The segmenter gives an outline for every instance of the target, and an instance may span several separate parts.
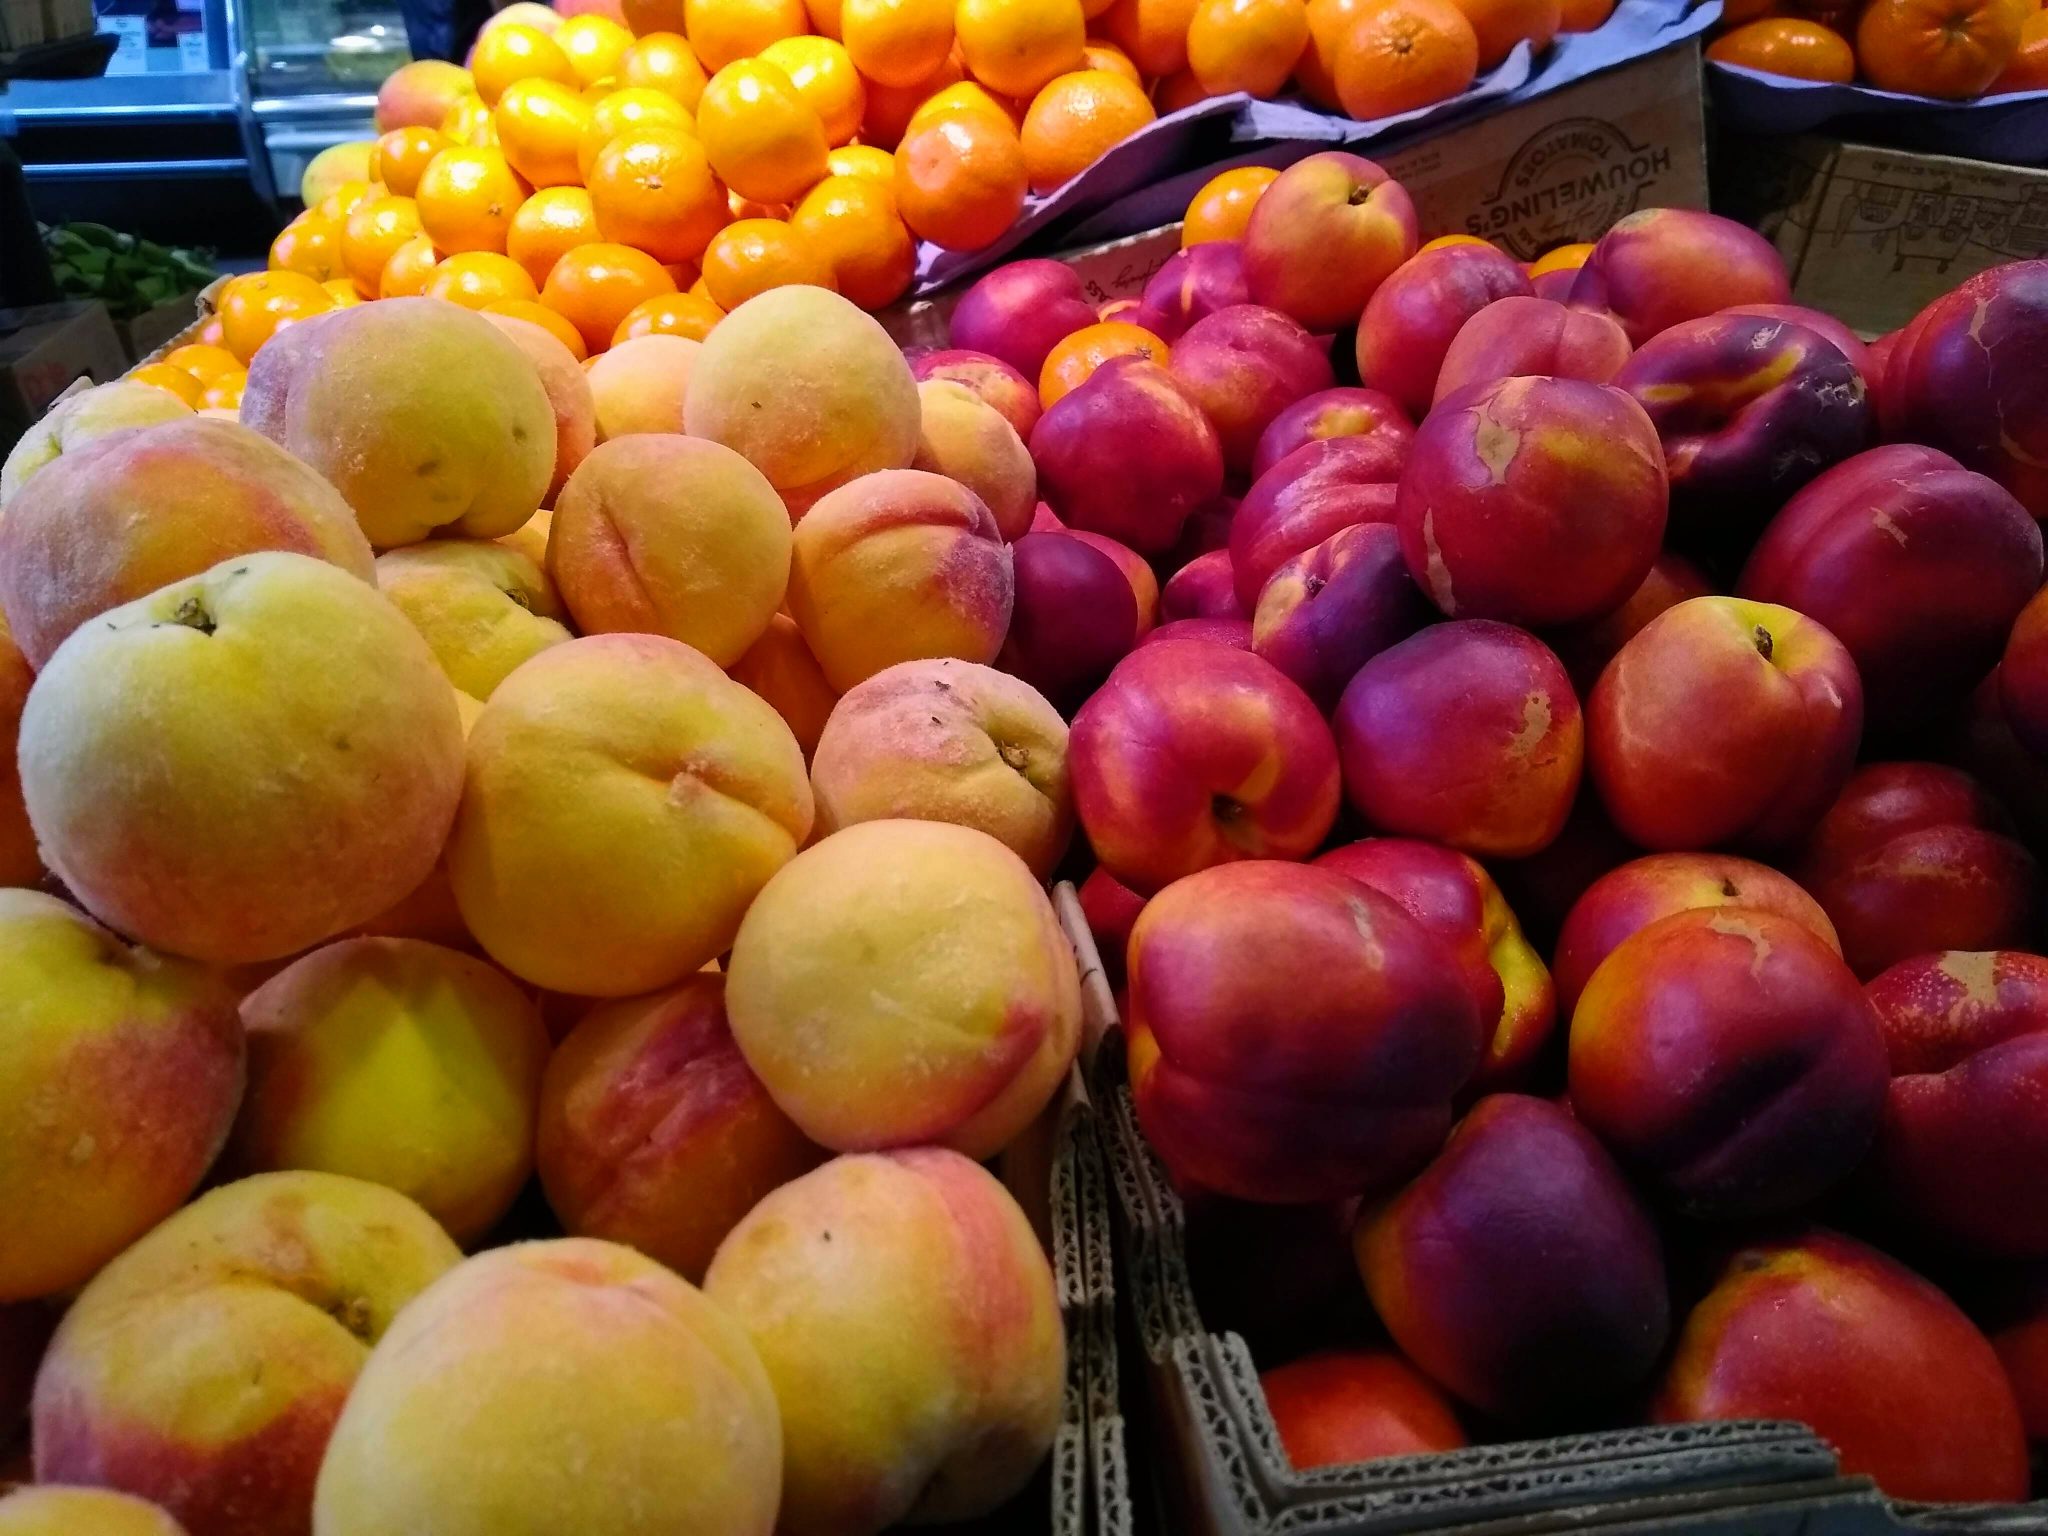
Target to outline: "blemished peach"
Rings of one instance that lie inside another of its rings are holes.
[[[955,1151],[922,1149],[841,1157],[768,1196],[725,1240],[707,1276],[706,1296],[738,1319],[759,1351],[781,1409],[784,1453],[778,1530],[786,1536],[870,1536],[905,1519],[925,1523],[972,1519],[996,1509],[1023,1487],[1050,1449],[1060,1418],[1067,1351],[1052,1270],[1024,1213],[995,1177]]]
[[[1101,689],[1076,713],[1068,748],[1077,812],[1099,861],[1131,888],[1149,893],[1198,870],[1234,860],[1304,858],[1323,842],[1335,820],[1339,793],[1337,753],[1330,729],[1304,690],[1263,658],[1222,645],[1161,640],[1155,635],[1116,666]]]
[[[1646,855],[1607,871],[1585,888],[1565,917],[1557,941],[1552,972],[1560,1005],[1568,1016],[1595,970],[1623,941],[1658,920],[1678,912],[1704,908],[1738,907],[1768,912],[1801,924],[1837,954],[1842,951],[1835,929],[1819,903],[1791,878],[1763,864],[1729,854],[1676,852]]]
[[[911,467],[950,477],[974,492],[989,508],[1005,541],[1014,541],[1028,531],[1037,502],[1036,468],[1021,437],[1001,413],[965,384],[935,378],[919,384],[921,435]]]
[[[0,1536],[188,1536],[183,1527],[171,1515],[155,1504],[107,1489],[54,1486],[28,1487],[0,1497]]]
[[[353,509],[372,545],[381,549],[419,541],[440,531],[484,538],[513,532],[540,506],[553,477],[557,429],[554,409],[538,370],[521,347],[483,316],[439,299],[401,298],[350,307],[321,316],[303,344],[279,355],[274,371],[266,366],[276,348],[264,347],[251,368],[241,419],[289,450],[334,484]]]
[[[792,533],[779,499],[761,472],[730,448],[679,434],[647,434],[607,440],[591,452],[561,492],[550,527],[547,568],[579,630],[586,634],[618,632],[661,634],[696,648],[722,667],[736,662],[764,632],[788,585]]]
[[[430,646],[443,672],[460,692],[479,702],[487,699],[506,675],[534,654],[571,638],[560,599],[542,567],[522,553],[494,540],[436,539],[386,552],[375,561],[378,589],[410,620]]]
[[[290,454],[244,427],[188,415],[184,420],[99,437],[50,463],[10,501],[0,525],[0,608],[23,655],[40,671],[60,643],[83,622],[239,555],[260,550],[283,550],[320,558],[373,585],[371,552],[348,506],[331,486]]]
[[[469,733],[465,789],[446,852],[449,872],[464,920],[492,959],[532,985],[583,996],[619,997],[666,987],[726,950],[750,901],[810,835],[813,802],[800,749],[774,709],[686,645],[657,635],[617,634],[579,638],[535,656],[502,683]]]
[[[569,348],[543,327],[517,316],[484,311],[484,318],[500,328],[534,364],[548,397],[556,425],[554,468],[542,504],[551,506],[562,485],[595,444],[598,433],[596,409],[590,378]]]
[[[431,1530],[438,1536],[637,1536],[653,1528],[767,1536],[774,1530],[783,1439],[769,1378],[741,1326],[726,1310],[654,1261],[618,1244],[572,1237],[483,1252],[446,1273],[407,1308],[372,1354],[339,1418],[319,1474],[311,1528],[320,1536],[371,1536],[403,1529]]]
[[[694,362],[685,409],[685,431],[731,447],[760,469],[784,499],[792,519],[800,517],[825,493],[875,471],[907,468],[915,456],[922,421],[915,380],[900,351],[877,321],[837,294],[811,286],[788,286],[770,290],[740,305],[718,324]]]
[[[84,390],[56,404],[21,436],[0,465],[0,509],[9,504],[28,478],[62,456],[109,432],[182,420],[193,414],[190,406],[169,391],[127,380],[117,380]]]
[[[731,677],[767,701],[782,717],[808,761],[814,752],[826,723],[840,695],[829,683],[793,618],[778,611],[755,643],[727,669]]]
[[[536,1162],[549,1204],[570,1234],[625,1243],[699,1284],[722,1239],[761,1198],[826,1158],[776,1106],[737,1049],[724,1010],[725,977],[715,973],[696,975],[658,993],[601,1004],[579,1019],[549,1059],[542,1083]]]
[[[875,1150],[930,1141],[983,1158],[1006,1146],[1045,1106],[1075,1056],[1081,1023],[1076,963],[1042,888],[1022,859],[984,832],[938,822],[886,819],[847,826],[796,856],[762,891],[742,922],[727,965],[727,1006],[734,1038],[775,1100],[811,1139],[836,1151]]]
[[[517,985],[481,959],[406,938],[359,938],[328,945],[301,958],[243,999],[240,1011],[248,1039],[249,1083],[230,1147],[237,1166],[248,1172],[306,1169],[346,1175],[393,1188],[413,1199],[461,1243],[475,1243],[503,1216],[531,1172],[539,1082],[550,1044],[533,1003]]]
[[[1569,1078],[1573,1111],[1622,1161],[1681,1211],[1705,1219],[1752,1218],[1783,1213],[1819,1197],[1856,1167],[1869,1149],[1884,1104],[1888,1075],[1878,1015],[1838,953],[1799,921],[1752,908],[1710,907],[1681,911],[1642,928],[1618,945],[1588,979],[1571,1016]]]
[[[1047,879],[1068,847],[1074,817],[1067,765],[1067,725],[1048,701],[1026,682],[990,667],[949,659],[900,662],[858,685],[838,700],[812,758],[812,785],[820,834],[860,822],[899,818],[948,822],[986,832],[1021,857],[1040,879]]]
[[[19,761],[26,804],[46,861],[90,912],[154,948],[230,965],[284,957],[369,918],[420,885],[434,865],[462,790],[462,731],[454,693],[413,625],[365,582],[326,562],[288,552],[242,555],[102,616],[68,640],[40,673],[23,712]]]
[[[1128,1052],[1133,1097],[1141,1127],[1177,1180],[1236,1198],[1273,1203],[1311,1202],[1382,1191],[1416,1171],[1440,1145],[1451,1124],[1451,1101],[1472,1077],[1486,1036],[1472,993],[1447,944],[1390,898],[1332,869],[1267,859],[1208,868],[1168,886],[1147,903],[1130,938]]]
[[[1285,1454],[1296,1470],[1463,1448],[1467,1440],[1454,1412],[1437,1390],[1399,1355],[1389,1351],[1331,1351],[1262,1372],[1259,1382]]]
[[[1035,382],[1036,368],[1029,378],[1002,359],[986,353],[959,348],[948,348],[912,355],[912,372],[919,383],[941,380],[961,383],[1001,414],[1025,443],[1043,410]]]
[[[1810,1228],[1787,1237],[1752,1243],[1729,1256],[1717,1282],[1685,1321],[1654,1406],[1658,1422],[1787,1418],[1811,1425],[1836,1453],[1843,1475],[1871,1477],[1892,1498],[1917,1501],[2015,1501],[2026,1497],[2029,1481],[2026,1438],[2015,1396],[1988,1341],[1945,1294],[1920,1276],[1872,1248],[1825,1229]]]
[[[0,1303],[46,1296],[73,1288],[189,1197],[222,1145],[243,1089],[243,1050],[229,989],[205,968],[132,949],[76,909],[38,891],[0,889],[0,1010],[10,1047],[0,1063],[0,1184],[6,1188],[9,1240],[0,1250]]]
[[[1012,558],[990,510],[972,491],[940,475],[918,470],[887,470],[861,477],[821,498],[796,528],[786,603],[829,682],[841,693],[897,661],[946,656],[981,663],[993,662],[1008,630],[1014,597]]]
[[[44,869],[24,802],[16,754],[22,712],[36,675],[8,633],[4,613],[0,613],[0,886],[33,886],[41,880]]]
[[[303,1536],[328,1436],[367,1358],[401,1309],[461,1258],[458,1248],[427,1214],[395,1191],[337,1174],[290,1172],[255,1176],[216,1188],[159,1225],[100,1272],[68,1311],[38,1374],[33,1411],[35,1470],[38,1481],[87,1483],[124,1490],[159,1503],[198,1536]]]
[[[600,443],[635,434],[678,434],[683,431],[684,407],[689,381],[703,343],[676,335],[656,334],[630,338],[591,358],[584,366],[593,402],[596,430]]]

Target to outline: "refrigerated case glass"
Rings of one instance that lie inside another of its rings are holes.
[[[306,164],[328,145],[371,137],[375,91],[384,79],[410,58],[402,13],[392,0],[226,0],[237,12],[250,114],[259,135],[272,186],[282,200],[292,199]]]

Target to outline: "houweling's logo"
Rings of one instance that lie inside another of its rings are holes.
[[[1648,184],[1673,168],[1672,148],[1636,144],[1617,125],[1592,118],[1571,118],[1550,125],[1524,143],[1509,160],[1497,189],[1465,220],[1468,232],[1495,242],[1520,259],[1531,260],[1561,243],[1593,239],[1639,205]]]

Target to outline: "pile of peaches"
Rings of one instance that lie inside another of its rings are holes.
[[[1840,84],[1856,81],[1900,94],[1953,100],[2048,90],[2048,10],[2036,0],[1734,0],[1724,8],[1724,24],[1705,52],[1709,59],[1794,79]]]

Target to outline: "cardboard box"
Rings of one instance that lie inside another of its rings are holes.
[[[82,301],[0,311],[0,420],[13,436],[30,426],[65,389],[81,378],[103,383],[118,377],[130,366],[122,342],[105,306],[97,301]]]
[[[197,297],[196,293],[186,293],[149,309],[127,320],[116,323],[130,361],[137,363],[149,358],[193,324]]]
[[[1714,207],[1760,229],[1782,252],[1793,275],[1794,301],[1833,313],[1868,336],[1890,331],[1909,321],[1922,307],[1976,273],[2004,262],[2048,256],[2048,171],[1868,146],[1815,135],[1776,140],[1724,137],[1716,142]]]
[[[1527,261],[1558,245],[1594,239],[1629,211],[1652,206],[1707,207],[1708,187],[1700,56],[1697,42],[1690,40],[1534,99],[1416,139],[1366,150],[1405,185],[1415,201],[1423,239],[1449,233],[1478,234]],[[1081,275],[1096,302],[1135,296],[1180,243],[1178,223],[1139,235],[1056,254]],[[960,289],[892,309],[879,317],[901,345],[944,345],[947,321]],[[1237,164],[1283,165],[1327,146],[1303,143],[1275,146],[1179,175],[1189,198],[1211,175]]]

